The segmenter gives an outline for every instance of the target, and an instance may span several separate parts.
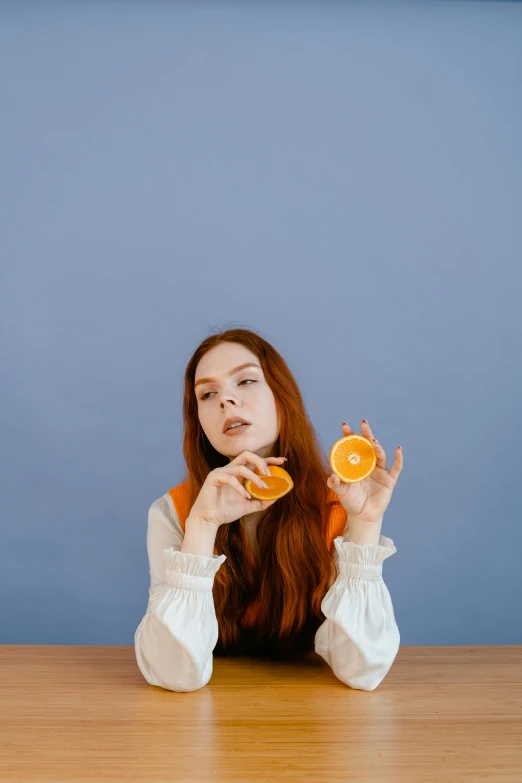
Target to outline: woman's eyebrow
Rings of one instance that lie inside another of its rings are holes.
[[[228,378],[243,369],[247,367],[256,367],[261,369],[260,365],[252,362],[247,362],[231,369],[228,373]],[[202,378],[197,381],[194,388],[203,383],[211,383],[216,381],[216,379],[211,377]]]

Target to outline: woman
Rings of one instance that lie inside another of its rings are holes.
[[[283,660],[298,659],[315,648],[340,680],[355,689],[374,690],[390,669],[401,641],[389,592],[382,578],[382,562],[397,551],[392,540],[380,534],[382,519],[403,464],[400,446],[390,472],[386,469],[386,455],[364,419],[361,433],[372,440],[378,465],[367,479],[350,485],[341,481],[331,470],[306,411],[302,396],[286,362],[273,346],[253,331],[233,328],[207,337],[193,354],[186,368],[184,394],[184,453],[187,469],[184,481],[155,501],[149,509],[147,539],[151,581],[147,611],[134,635],[138,668],[149,683],[172,691],[190,691],[206,686],[212,674],[213,655],[247,655]],[[243,486],[247,478],[260,486],[268,465],[283,465],[295,483],[291,491],[275,501],[254,500]],[[247,423],[229,428],[237,418]],[[353,431],[343,422],[343,436]]]

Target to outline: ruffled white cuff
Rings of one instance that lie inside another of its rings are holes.
[[[226,559],[224,554],[219,556],[215,555],[211,557],[189,553],[184,553],[171,547],[163,550],[166,564],[165,582],[173,586],[195,590],[212,591],[215,573]]]
[[[346,540],[343,536],[339,536],[334,539],[334,544],[339,556],[339,576],[343,578],[351,578],[356,577],[374,579],[382,578],[382,564],[384,560],[394,554],[397,550],[392,539],[385,536],[380,535],[378,544],[358,544]]]

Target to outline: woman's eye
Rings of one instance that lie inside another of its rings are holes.
[[[254,379],[245,379],[238,384],[239,385],[248,381],[250,381],[251,383],[255,383],[258,382]],[[209,394],[213,394],[215,392],[208,392],[204,394],[203,394],[200,399],[203,400],[205,400]]]

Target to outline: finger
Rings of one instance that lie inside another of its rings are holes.
[[[342,427],[343,435],[348,435],[353,434],[353,431],[347,422],[342,422]]]
[[[402,447],[398,446],[395,453],[395,459],[393,464],[389,472],[390,477],[397,481],[398,476],[399,476],[403,466],[403,460]]]
[[[234,465],[232,466],[227,466],[227,472],[231,473],[234,475],[240,475],[254,482],[258,486],[262,488],[267,488],[266,482],[264,482],[262,476],[260,476],[246,466],[238,465]]]
[[[371,440],[373,439],[374,435],[370,426],[367,420],[366,419],[362,419],[361,430],[362,434],[366,437]]]
[[[245,488],[237,478],[231,474],[221,474],[218,478],[219,483],[223,485],[227,484],[235,490],[242,496],[248,499],[252,499],[250,495]]]
[[[376,439],[372,437],[371,439],[373,447],[377,457],[376,466],[381,468],[387,470],[387,459],[386,454],[383,448],[380,444]]]
[[[279,499],[280,498],[275,498],[277,499],[267,500],[258,500],[257,502],[260,508],[255,510],[265,510]]]
[[[339,497],[343,497],[349,489],[350,485],[346,483],[341,481],[339,477],[335,474],[331,474],[327,481],[327,486],[335,492]]]
[[[327,480],[327,484],[330,488],[334,489],[335,487],[339,486],[340,482],[340,481],[339,477],[335,474],[331,474]]]
[[[378,440],[374,437],[373,432],[367,420],[362,418],[361,431],[362,429],[362,434],[370,440],[375,451],[377,459],[376,466],[387,470],[387,460],[385,452]]]
[[[254,464],[259,470],[262,475],[271,475],[266,462],[262,457],[250,451],[245,450],[232,460],[232,463],[242,465],[249,463]]]

